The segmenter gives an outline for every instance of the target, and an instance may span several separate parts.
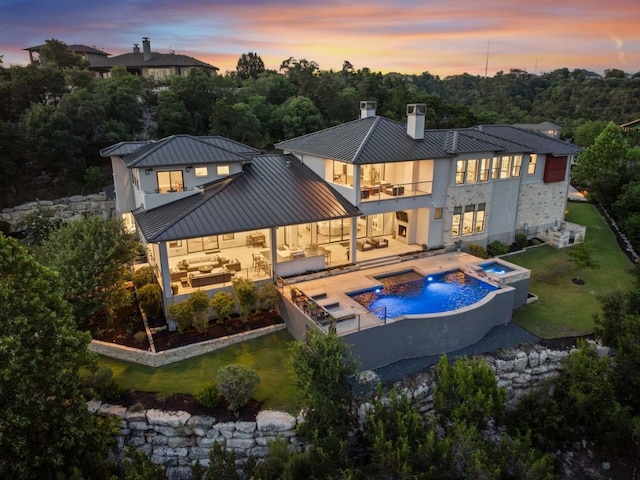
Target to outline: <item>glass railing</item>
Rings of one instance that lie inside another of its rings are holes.
[[[360,193],[360,197],[363,202],[370,201],[378,201],[382,200],[395,199],[399,197],[409,197],[423,195],[431,195],[433,185],[433,181],[423,181],[421,182],[399,183],[381,182],[377,184],[367,185],[361,186]]]

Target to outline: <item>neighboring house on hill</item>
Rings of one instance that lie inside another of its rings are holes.
[[[129,228],[136,229],[147,246],[150,261],[163,288],[165,306],[202,287],[212,295],[217,289],[228,288],[235,276],[264,281],[355,265],[355,269],[371,266],[388,256],[395,258],[449,251],[471,244],[486,245],[495,240],[511,245],[517,233],[524,233],[530,238],[560,225],[564,218],[569,180],[569,164],[578,147],[539,133],[505,125],[443,130],[425,130],[425,104],[407,105],[407,125],[376,115],[376,102],[362,102],[360,119],[276,144],[285,153],[263,155],[257,150],[222,137],[177,135],[153,142],[123,142],[102,150],[100,155],[111,158],[117,198],[116,206]]]
[[[73,44],[71,45],[67,45],[67,49],[71,52],[82,57],[90,63],[90,64],[94,62],[108,58],[110,54],[98,49],[94,46],[89,47],[89,46],[78,44]],[[40,62],[40,50],[46,45],[37,45],[39,46],[30,47],[23,50],[29,51],[30,63],[34,64]]]
[[[559,139],[562,127],[559,126],[551,122],[546,121],[541,123],[533,124],[514,124],[514,126],[520,128],[537,132],[545,134],[554,138]]]
[[[134,44],[133,51],[121,55],[113,56],[94,47],[88,47],[84,45],[67,45],[70,51],[83,57],[89,62],[88,70],[92,71],[97,77],[109,77],[112,67],[122,66],[126,68],[129,73],[159,81],[163,81],[175,76],[186,75],[192,69],[197,68],[206,72],[215,73],[219,68],[186,55],[167,53],[152,52],[149,38],[145,36],[142,40],[142,52],[138,44]],[[24,49],[29,52],[31,64],[39,61],[39,52],[44,45]]]
[[[132,52],[107,58],[98,59],[90,64],[89,69],[104,77],[108,77],[112,68],[118,66],[124,66],[130,73],[159,81],[163,81],[175,76],[185,75],[192,69],[197,68],[214,74],[219,68],[189,56],[172,53],[161,53],[151,51],[150,38],[144,37],[142,41],[142,52],[136,43]]]

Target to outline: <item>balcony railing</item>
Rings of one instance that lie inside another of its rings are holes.
[[[400,197],[410,197],[422,195],[431,195],[433,185],[433,181],[423,181],[421,182],[395,183],[383,182],[376,184],[362,186],[360,190],[360,197],[363,202],[370,201],[376,201],[392,199]]]

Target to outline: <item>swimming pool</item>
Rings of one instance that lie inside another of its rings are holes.
[[[382,283],[383,287],[348,295],[355,301],[377,315],[380,319],[393,318],[403,315],[446,312],[459,309],[474,304],[499,287],[490,284],[468,275],[460,270],[432,274],[425,277],[414,271],[409,271],[376,278]]]
[[[491,273],[499,275],[503,275],[509,272],[515,271],[513,269],[501,263],[500,263],[494,261],[479,265],[484,272]]]

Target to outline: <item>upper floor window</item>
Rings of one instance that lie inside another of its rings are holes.
[[[466,167],[467,163],[466,160],[458,160],[456,163],[456,174],[455,183],[458,184],[463,184],[465,179],[466,171]]]
[[[479,182],[485,182],[489,180],[489,173],[491,165],[491,159],[487,158],[478,159],[458,160],[456,162],[455,185],[467,184],[471,184]]]
[[[480,161],[479,180],[480,182],[484,182],[489,180],[489,172],[491,164],[491,159],[487,158],[482,158]]]
[[[217,168],[217,174],[218,176],[229,175],[230,171],[229,165],[218,165]]]
[[[208,171],[207,167],[195,167],[194,172],[195,176],[198,177],[204,177],[208,176]]]
[[[511,160],[513,159],[509,156],[503,156],[501,157],[500,158],[500,177],[498,177],[502,179],[506,178],[509,178],[511,173]]]
[[[179,192],[184,190],[183,175],[182,169],[175,171],[163,171],[157,172],[158,193],[162,193]]]
[[[476,183],[478,175],[478,160],[474,159],[467,160],[467,168],[466,183]]]
[[[512,172],[511,176],[514,177],[519,177],[521,172],[522,159],[522,155],[515,155],[513,158],[512,168]]]
[[[354,165],[343,162],[333,161],[333,183],[345,185],[353,186],[353,179]]]
[[[528,170],[528,175],[534,175],[536,171],[537,161],[537,154],[531,154],[529,159]]]

